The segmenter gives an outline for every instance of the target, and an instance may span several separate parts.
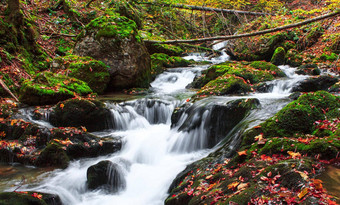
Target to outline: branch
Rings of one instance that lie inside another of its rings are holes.
[[[151,43],[168,44],[189,43],[199,43],[209,41],[221,40],[225,40],[236,39],[246,37],[250,37],[264,34],[276,32],[282,30],[288,29],[305,25],[314,22],[329,18],[336,16],[340,14],[340,9],[339,9],[335,11],[335,12],[313,18],[297,23],[295,23],[283,26],[256,32],[251,33],[247,33],[236,35],[220,36],[204,38],[195,39],[183,40],[170,40],[162,41],[146,40],[143,41]]]
[[[86,4],[85,8],[88,8],[92,2],[96,1],[95,0],[91,0]]]
[[[19,101],[17,98],[10,90],[7,86],[2,80],[1,78],[0,80],[0,84],[6,92],[8,92],[18,103]]]
[[[220,9],[209,7],[197,6],[181,4],[168,4],[164,3],[160,4],[155,2],[139,2],[139,4],[148,4],[155,5],[172,7],[182,9],[194,10],[205,11],[221,12],[223,13],[236,14],[255,15],[274,15],[269,13],[255,12],[244,11],[236,10]]]

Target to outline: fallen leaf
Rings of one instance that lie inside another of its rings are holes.
[[[242,190],[246,189],[249,185],[249,183],[241,183],[237,186],[237,190]]]
[[[62,109],[64,108],[64,104],[62,102],[60,105],[61,110]]]
[[[323,189],[322,182],[322,180],[318,179],[313,179],[313,183],[316,189],[320,191]]]
[[[236,182],[238,181],[234,182],[228,185],[228,189],[235,189],[240,183],[241,182]]]
[[[240,156],[247,155],[246,151],[247,153],[247,150],[242,151],[238,152],[239,157]]]
[[[299,199],[303,198],[309,191],[309,189],[308,188],[304,188],[298,195]]]
[[[287,151],[287,153],[294,159],[295,159],[302,156],[301,155],[299,152],[296,153],[292,151]]]

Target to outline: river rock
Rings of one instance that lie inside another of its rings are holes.
[[[20,102],[30,105],[39,105],[54,104],[60,101],[65,100],[69,98],[75,97],[75,94],[82,95],[86,95],[92,92],[91,88],[84,82],[80,80],[63,75],[46,71],[38,74],[30,81],[25,81],[22,86],[20,90],[20,97],[19,95]]]
[[[314,77],[310,78],[298,83],[294,88],[293,86],[292,92],[311,92],[321,90],[326,90],[333,85],[338,82],[338,79],[334,77],[328,75],[324,75],[322,76]]]
[[[111,117],[111,113],[109,109],[105,108],[105,105],[99,101],[82,99],[71,99],[66,101],[58,103],[50,114],[49,120],[52,125],[59,127],[77,127],[84,126],[90,132],[103,130],[109,128],[107,122]]]
[[[93,190],[98,188],[103,189],[111,193],[115,193],[125,188],[126,186],[126,182],[124,176],[120,167],[116,164],[111,162],[111,161],[106,160],[98,163],[94,165],[89,167],[87,171],[87,185],[90,190]]]
[[[151,71],[150,56],[138,32],[136,24],[134,21],[127,18],[116,13],[111,12],[93,20],[86,26],[84,31],[78,36],[78,40],[74,49],[74,54],[81,56],[90,56],[105,63],[105,64],[109,66],[108,70],[110,74],[110,81],[108,89],[115,90],[126,89],[134,87],[148,87],[151,80]]]
[[[259,105],[259,101],[256,99],[241,99],[237,100],[231,101],[225,104],[217,104],[213,103],[206,105],[202,106],[195,104],[187,108],[187,104],[175,110],[171,118],[172,120],[172,128],[178,127],[178,131],[190,132],[203,126],[206,133],[207,141],[207,148],[211,148],[219,142],[226,137],[226,136],[231,130],[235,126],[248,114],[250,110],[255,108]],[[179,121],[183,115],[186,118]],[[182,116],[178,117],[180,113]]]
[[[62,203],[58,195],[45,193],[38,192],[34,192],[30,191],[31,192],[6,192],[0,193],[0,204],[17,205],[15,204],[26,205],[62,205]],[[42,197],[41,198],[41,199],[38,198]]]

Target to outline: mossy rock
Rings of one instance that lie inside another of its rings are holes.
[[[109,15],[113,12],[119,13],[122,16],[124,16],[132,20],[136,23],[137,27],[139,30],[142,29],[143,25],[142,16],[143,15],[139,10],[134,7],[134,3],[133,1],[127,2],[129,1],[111,1],[109,6],[113,8],[108,10],[105,12]]]
[[[328,91],[331,92],[337,93],[340,92],[340,82],[338,82],[336,83],[329,88]]]
[[[84,126],[89,131],[98,131],[108,129],[107,120],[111,118],[111,113],[109,109],[106,109],[104,104],[100,102],[95,100],[77,99],[71,99],[58,103],[50,114],[49,120],[52,125],[59,127],[77,127]]]
[[[155,76],[161,73],[168,68],[181,67],[185,67],[189,66],[192,62],[184,59],[180,57],[176,56],[170,56],[166,54],[162,53],[155,53],[151,55],[151,73],[154,79],[155,77]]]
[[[319,120],[336,118],[340,116],[340,101],[339,97],[337,97],[325,91],[318,91],[314,93],[310,93],[300,96],[297,100],[290,103],[277,113],[274,117],[269,119],[265,122],[261,124],[261,128],[263,133],[267,136],[273,137],[278,136],[290,136],[297,133],[303,133],[307,134],[313,132],[313,125],[315,121]]]
[[[184,52],[182,48],[178,46],[165,44],[153,43],[146,43],[146,46],[148,50],[151,55],[155,53],[162,53],[166,54],[170,56],[179,56],[183,54]]]
[[[276,49],[276,48],[285,46],[284,45],[285,41],[290,39],[289,35],[285,32],[281,32],[274,35],[271,34],[267,35],[263,35],[260,39],[250,38],[249,39],[249,40],[244,41],[244,39],[240,40],[236,40],[235,45],[236,45],[233,51],[228,51],[235,56],[236,60],[241,60],[252,61],[263,60],[270,61]]]
[[[275,50],[270,62],[274,64],[275,65],[284,65],[285,63],[285,57],[286,53],[283,47],[277,47],[279,48],[275,48],[277,49]]]
[[[42,167],[50,166],[55,167],[65,168],[67,167],[70,160],[65,151],[61,146],[54,143],[47,145],[46,147],[41,153],[36,162],[36,165]]]
[[[82,95],[86,95],[92,93],[91,88],[84,82],[80,80],[67,76],[45,71],[47,72],[42,72],[36,75],[33,80],[24,82],[20,90],[20,101],[26,104],[31,105],[38,105],[53,104],[66,99],[71,98],[75,96],[75,94]]]
[[[305,64],[300,66],[299,66],[296,72],[297,74],[306,75],[320,75],[321,73],[321,71],[316,64]]]
[[[102,62],[94,59],[90,57],[81,57],[74,55],[70,55],[68,56],[55,58],[52,64],[56,69],[60,68],[64,70],[68,69],[70,71],[69,74],[70,77],[74,77],[87,83],[92,90],[99,94],[103,94],[110,80],[110,75],[108,71],[107,66]]]
[[[275,77],[286,77],[285,73],[276,66],[273,64],[268,62],[262,61],[252,61],[250,65],[255,68],[260,70],[264,70],[268,71]]]
[[[286,64],[291,66],[293,67],[297,67],[301,65],[302,64],[302,60],[303,60],[300,54],[299,55],[299,51],[295,49],[292,49],[288,50],[285,57],[286,61]]]
[[[40,199],[28,194],[12,192],[2,192],[4,193],[0,193],[0,204],[3,205],[47,205],[47,204],[44,200]]]
[[[213,80],[208,83],[199,91],[197,95],[220,95],[239,94],[243,94],[251,91],[251,87],[247,84],[243,78],[235,76],[236,75],[223,75],[223,76],[216,78],[218,79]]]
[[[292,92],[311,92],[321,90],[327,90],[333,85],[338,82],[338,79],[335,77],[328,75],[321,75],[321,76],[309,78],[303,81],[301,81],[296,85],[292,88]]]
[[[108,90],[120,90],[138,87],[146,88],[149,87],[151,80],[151,67],[150,56],[139,34],[136,23],[132,20],[113,12],[108,13],[91,21],[77,38],[77,42],[74,49],[74,54],[81,56],[90,56],[105,63],[107,65],[110,76],[110,81],[108,86]]]

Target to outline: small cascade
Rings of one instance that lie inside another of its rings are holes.
[[[287,78],[285,79],[280,79],[272,81],[267,83],[268,86],[272,87],[271,91],[270,93],[278,95],[282,95],[282,94],[286,95],[290,94],[293,87],[293,86],[297,84],[297,82],[301,81],[309,77],[305,75],[299,75],[295,73],[296,69],[286,65],[279,66],[279,67],[287,76]]]

